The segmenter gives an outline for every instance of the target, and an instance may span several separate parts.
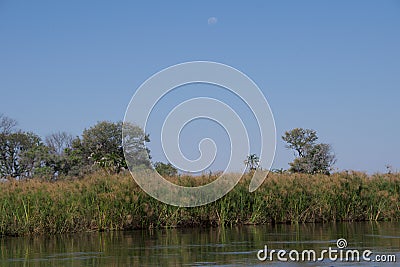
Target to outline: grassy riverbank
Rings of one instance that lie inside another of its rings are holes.
[[[330,175],[270,174],[261,187],[253,193],[248,192],[249,177],[244,177],[234,189],[223,198],[211,204],[194,208],[182,208],[166,205],[150,197],[140,189],[128,173],[114,176],[97,173],[78,180],[70,181],[46,182],[34,180],[4,183],[0,184],[0,235],[15,235],[93,231],[122,230],[155,227],[206,226],[221,225],[308,222],[381,220],[390,221],[400,221],[400,174],[391,174],[368,176],[362,173],[351,172]],[[216,179],[206,176],[202,181]],[[179,182],[189,182],[181,178]]]

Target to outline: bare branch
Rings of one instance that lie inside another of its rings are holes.
[[[14,128],[17,124],[17,121],[13,119],[3,115],[4,114],[0,114],[0,133],[5,134],[11,134],[9,133],[13,132]]]

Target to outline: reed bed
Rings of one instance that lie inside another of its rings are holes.
[[[253,193],[247,192],[251,176],[246,174],[231,192],[217,201],[206,205],[193,208],[174,207],[157,201],[143,192],[128,173],[113,175],[102,173],[93,174],[80,179],[49,182],[32,179],[27,181],[14,181],[0,184],[0,235],[10,235],[49,234],[88,231],[128,230],[143,228],[178,227],[279,223],[295,223],[341,221],[400,221],[400,174],[378,174],[370,176],[359,172],[343,172],[330,175],[278,174],[270,173],[260,188]],[[182,185],[193,186],[217,179],[208,175],[200,178],[186,177],[171,177],[169,180]]]

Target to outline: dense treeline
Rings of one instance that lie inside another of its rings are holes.
[[[125,155],[133,166],[154,168],[171,182],[184,186],[199,186],[215,180],[217,175],[194,177],[180,175],[172,164],[157,162],[152,164],[145,143],[151,140],[138,126],[103,121],[83,131],[82,136],[74,137],[64,132],[54,133],[42,139],[36,134],[17,129],[15,121],[0,114],[0,221],[0,235],[20,235],[36,233],[62,233],[69,232],[119,230],[158,227],[203,226],[249,224],[341,221],[400,220],[400,174],[391,173],[371,176],[355,172],[330,173],[336,159],[329,145],[316,143],[317,136],[314,130],[297,128],[287,132],[282,138],[297,156],[288,170],[270,174],[259,189],[252,193],[247,191],[252,171],[260,168],[259,159],[254,153],[243,161],[249,171],[234,189],[224,197],[208,205],[192,208],[179,208],[159,202],[140,189],[127,170]]]
[[[156,162],[151,164],[150,151],[146,148],[145,143],[150,141],[149,135],[144,133],[139,127],[125,123],[103,121],[83,131],[82,135],[75,137],[65,132],[54,133],[42,139],[34,133],[16,129],[17,121],[0,114],[0,177],[4,182],[6,178],[17,178],[18,180],[26,178],[38,178],[53,180],[68,177],[81,177],[101,169],[105,170],[110,174],[117,173],[128,168],[125,155],[129,155],[128,161],[132,168],[150,167],[155,169],[162,175],[173,176],[179,173],[177,169],[169,163]],[[286,147],[295,150],[296,159],[290,165],[289,171],[293,173],[302,173],[315,174],[319,173],[330,174],[332,167],[336,160],[330,145],[315,143],[318,138],[315,130],[296,128],[285,133],[282,139],[287,143]],[[262,167],[256,154],[251,154],[243,161],[248,170],[252,171]]]
[[[150,141],[148,136],[138,127],[127,125],[123,125],[121,121],[116,123],[104,121],[84,130],[81,136],[75,137],[67,133],[63,132],[54,133],[46,137],[44,140],[34,133],[30,132],[26,132],[16,128],[17,122],[14,120],[0,114],[0,178],[15,178],[19,179],[30,178],[41,178],[50,180],[63,177],[80,177],[93,172],[99,169],[103,169],[110,173],[118,173],[122,170],[127,168],[124,155],[123,147],[123,143],[133,146],[136,150],[150,152],[145,148],[144,143]],[[136,160],[141,160],[140,164],[149,165],[150,163],[149,158],[142,155],[136,155]],[[126,140],[123,142],[122,131],[124,126],[128,133],[132,133],[132,136],[125,135]]]
[[[88,175],[81,179],[53,182],[37,179],[31,179],[0,184],[0,235],[47,234],[86,231],[128,230],[137,228],[206,226],[251,224],[343,221],[400,221],[400,174],[389,174],[369,176],[362,173],[352,172],[335,173],[331,175],[317,174],[270,174],[259,189],[251,193],[247,191],[251,175],[246,175],[232,191],[222,198],[210,204],[193,208],[183,208],[171,206],[155,200],[140,189],[128,172],[123,171],[118,174],[110,175],[104,172]],[[215,179],[215,176],[202,176],[194,184],[193,177],[171,177],[170,181],[183,185],[195,186]]]

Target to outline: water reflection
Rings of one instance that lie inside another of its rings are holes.
[[[229,228],[209,228],[149,230],[125,232],[93,233],[83,233],[67,235],[26,237],[5,237],[0,239],[0,266],[128,266],[202,266],[206,265],[243,266],[262,266],[266,264],[257,260],[256,253],[266,245],[271,249],[299,250],[312,249],[320,251],[329,247],[336,247],[335,243],[338,238],[346,238],[348,242],[348,247],[361,250],[369,249],[376,253],[388,253],[395,254],[400,262],[400,225],[396,223],[386,223],[343,223],[321,224],[246,226]],[[316,263],[297,263],[292,266],[314,266]],[[340,263],[330,263],[326,262],[319,265],[340,265]],[[271,265],[279,265],[284,266],[288,264],[275,262]],[[352,266],[367,265],[367,263],[357,263]],[[394,266],[396,265],[387,263],[382,266]],[[348,263],[342,265],[348,267]]]

